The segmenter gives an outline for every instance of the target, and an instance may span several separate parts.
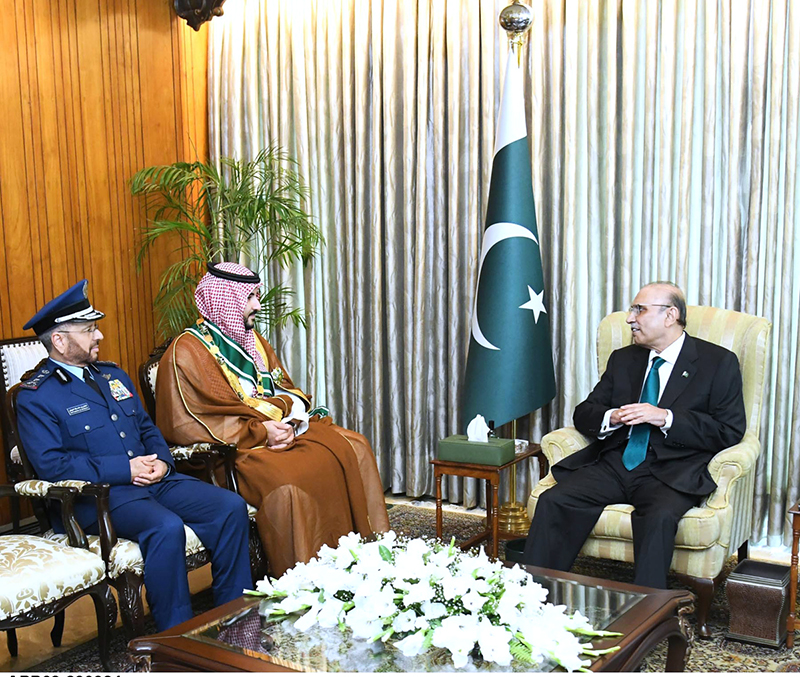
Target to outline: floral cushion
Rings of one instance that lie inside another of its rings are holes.
[[[79,490],[90,482],[79,480],[63,480],[55,482],[50,482],[37,479],[32,480],[25,480],[14,485],[15,490],[20,496],[37,497],[46,497],[50,487],[57,486],[73,487]]]
[[[111,553],[109,569],[109,576],[113,579],[126,572],[132,572],[139,575],[143,575],[143,560],[138,543],[119,537],[117,543]],[[192,529],[184,525],[186,537],[186,556],[192,555],[205,550],[203,544]],[[60,544],[68,544],[68,538],[66,534],[60,534],[51,530],[44,534],[45,538]],[[89,547],[94,554],[101,555],[100,540],[98,536],[88,536]]]
[[[198,452],[207,452],[211,449],[211,445],[208,443],[194,443],[196,444],[181,446],[174,446],[170,447],[170,452],[174,460],[184,460],[192,458],[193,455]]]
[[[102,559],[96,554],[87,550],[66,546],[41,537],[25,535],[9,535],[0,537],[0,621],[12,617],[92,586],[105,579],[105,567]]]

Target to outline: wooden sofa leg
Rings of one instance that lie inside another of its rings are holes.
[[[62,610],[55,615],[53,628],[50,633],[52,645],[55,647],[60,647],[62,642],[63,633],[65,617],[65,612]]]
[[[682,574],[677,574],[678,578],[685,584],[693,590],[697,596],[696,612],[697,622],[697,634],[702,639],[711,639],[711,633],[708,623],[710,609],[716,588],[717,580],[712,579],[698,578]]]
[[[130,639],[144,635],[143,582],[143,577],[131,572],[126,572],[112,582],[117,591],[121,615],[126,634]]]

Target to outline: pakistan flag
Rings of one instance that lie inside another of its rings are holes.
[[[523,95],[524,91],[522,73],[514,53],[510,49],[501,103],[484,233],[481,250],[464,388],[463,419],[464,428],[478,413],[498,426],[525,415],[543,406],[555,396],[555,385],[550,336],[550,309],[546,307],[540,247],[535,214]]]

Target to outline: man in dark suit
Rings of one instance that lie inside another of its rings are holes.
[[[746,428],[741,375],[736,355],[721,347],[685,334],[686,304],[682,291],[673,283],[649,283],[637,293],[626,320],[631,328],[633,344],[612,352],[601,380],[574,412],[574,425],[582,434],[598,438],[591,445],[563,459],[551,469],[557,484],[540,495],[526,544],[524,559],[527,564],[568,571],[606,505],[617,503],[633,504],[632,520],[636,584],[664,589],[672,556],[678,523],[684,513],[717,488],[706,467],[716,453],[741,441]]]
[[[19,434],[29,459],[41,480],[56,481],[68,479],[111,484],[109,501],[112,521],[118,535],[138,542],[144,561],[144,578],[148,600],[159,632],[193,617],[185,564],[185,524],[190,525],[211,555],[215,602],[220,605],[241,595],[244,588],[252,587],[248,551],[249,526],[245,502],[237,494],[176,472],[166,441],[146,413],[129,376],[113,362],[98,362],[99,344],[103,337],[96,323],[105,315],[92,307],[86,295],[87,280],[83,280],[44,306],[23,328],[35,330],[50,356],[23,380],[17,402]],[[86,531],[97,533],[97,516],[93,502],[86,499],[76,505],[76,516]]]

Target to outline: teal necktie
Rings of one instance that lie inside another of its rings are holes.
[[[630,436],[622,458],[624,466],[630,471],[637,467],[645,460],[650,432],[650,424],[640,424],[632,427]],[[656,406],[658,401],[660,386],[658,369],[666,360],[655,356],[640,398],[640,403],[646,403]]]

